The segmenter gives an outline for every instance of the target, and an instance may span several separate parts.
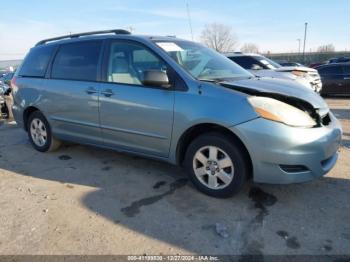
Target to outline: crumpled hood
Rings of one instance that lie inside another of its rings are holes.
[[[327,104],[320,95],[309,89],[299,84],[292,81],[280,79],[264,78],[249,78],[251,79],[246,79],[222,82],[221,85],[231,89],[254,95],[274,94],[286,97],[290,97],[295,99],[302,100],[312,105],[315,109],[328,108]]]

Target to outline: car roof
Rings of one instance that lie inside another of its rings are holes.
[[[350,63],[350,62],[342,62],[338,63],[333,63],[323,64],[319,66],[316,67],[316,69],[326,67],[337,66],[348,65],[349,67]]]

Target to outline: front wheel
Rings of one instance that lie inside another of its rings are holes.
[[[41,152],[49,152],[58,149],[61,144],[61,142],[52,136],[51,128],[48,122],[43,114],[39,111],[35,111],[29,116],[27,129],[29,138],[32,144],[35,149]]]
[[[186,153],[184,165],[191,180],[200,191],[208,195],[222,198],[231,196],[238,192],[243,186],[247,179],[249,170],[246,156],[240,144],[232,139],[219,133],[210,133],[199,136],[190,144]]]

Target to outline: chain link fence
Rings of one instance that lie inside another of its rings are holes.
[[[313,63],[317,63],[326,61],[332,58],[345,57],[350,57],[350,52],[345,51],[343,52],[306,52],[304,57],[302,53],[292,53],[266,54],[267,57],[272,59],[276,61],[285,62],[297,62],[305,65],[309,65]]]

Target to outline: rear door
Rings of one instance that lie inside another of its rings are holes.
[[[172,88],[157,87],[144,85],[142,82],[143,73],[147,70],[161,70],[170,72],[168,67],[165,62],[152,51],[143,45],[133,41],[112,40],[107,49],[104,64],[105,71],[104,76],[105,83],[101,86],[100,107],[100,118],[104,141],[107,146],[134,152],[163,157],[167,157],[169,153],[173,122],[174,92]]]
[[[342,93],[346,94],[350,94],[350,64],[346,64],[348,65],[343,65],[343,80]]]
[[[322,92],[326,94],[335,94],[341,92],[343,84],[343,71],[340,65],[334,64],[327,66],[322,66],[322,67],[318,69],[318,71],[321,76],[323,86],[322,88]]]
[[[45,79],[44,87],[45,107],[48,111],[48,115],[52,124],[54,133],[61,138],[89,144],[101,143],[101,134],[99,124],[98,104],[99,102],[99,91],[100,87],[97,81],[101,56],[102,45],[102,41],[91,40],[64,44],[59,47],[54,59],[52,63],[50,79]]]

